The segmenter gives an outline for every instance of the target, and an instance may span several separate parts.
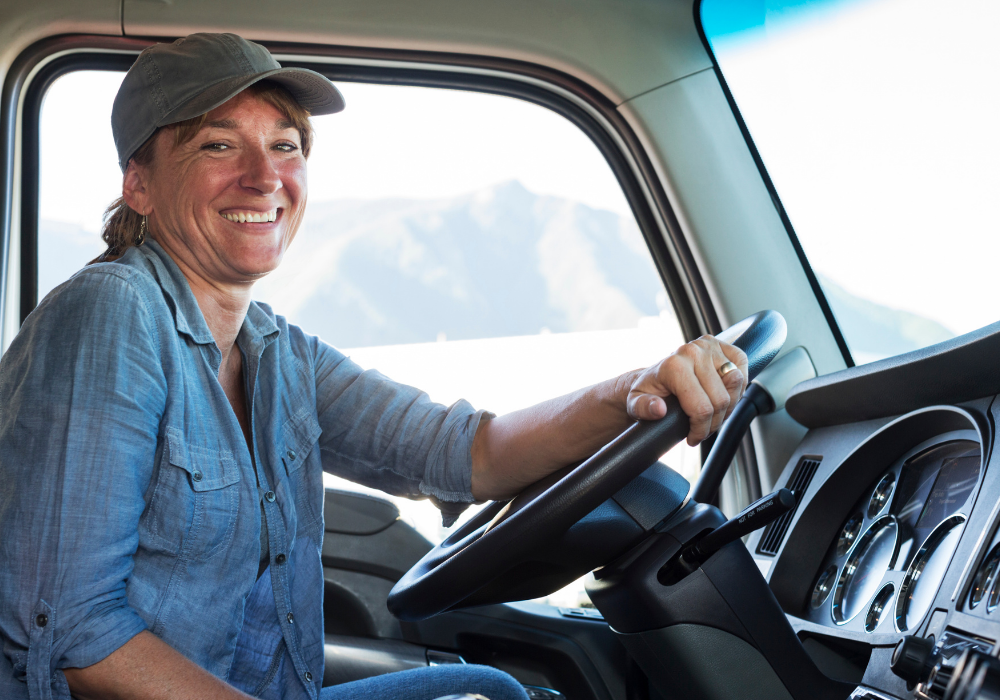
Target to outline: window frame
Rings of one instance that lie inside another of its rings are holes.
[[[760,154],[756,146],[715,55],[703,26],[701,14],[702,0],[694,0],[693,7],[694,19],[698,34],[711,61],[712,67],[762,180],[802,267],[811,288],[829,326],[835,341],[848,368],[854,367],[856,363],[830,304],[809,261]]]

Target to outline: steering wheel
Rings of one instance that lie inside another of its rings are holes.
[[[656,421],[638,421],[584,462],[558,471],[533,485],[507,503],[495,502],[481,511],[423,557],[395,585],[387,599],[388,609],[400,620],[420,620],[474,602],[476,592],[503,578],[505,574],[538,553],[539,545],[555,541],[642,474],[689,433],[689,422],[675,397],[668,397],[666,417]],[[786,325],[781,314],[766,309],[737,323],[716,337],[741,349],[748,355],[749,382],[776,356],[785,341]],[[684,481],[684,490],[674,505],[679,506],[688,492]]]

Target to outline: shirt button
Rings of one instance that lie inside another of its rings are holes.
[[[44,627],[48,624],[48,619],[47,615],[43,613],[44,614],[38,614],[35,619],[36,625],[40,627]]]
[[[277,499],[273,491],[267,491],[264,495],[265,500],[269,502],[273,502]]]
[[[287,450],[287,455],[289,459],[294,461],[296,458],[296,452],[293,450]]]
[[[286,617],[287,620],[289,624],[294,624],[294,617],[293,613],[289,612]]]
[[[313,678],[312,674],[311,673],[307,671],[304,675],[305,681],[308,682],[312,682]]]
[[[278,554],[275,558],[275,563],[280,565],[284,563],[286,563],[285,562],[287,558],[285,554],[281,553],[282,554]]]
[[[202,480],[203,476],[201,472],[199,471],[195,471],[192,473],[192,477],[193,481],[198,482]]]

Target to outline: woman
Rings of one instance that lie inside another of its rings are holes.
[[[340,111],[344,102],[329,80],[307,70],[281,69],[264,48],[232,35],[198,35],[145,50],[129,72],[116,99],[112,124],[123,173],[123,198],[108,211],[105,255],[51,293],[29,317],[0,364],[0,474],[8,488],[0,498],[0,642],[0,696],[7,698],[317,698],[432,698],[456,692],[477,692],[496,700],[526,697],[514,680],[493,669],[471,666],[420,669],[323,690],[322,547],[323,469],[393,493],[435,499],[449,520],[474,500],[507,499],[546,474],[593,453],[636,419],[658,419],[667,410],[663,398],[674,393],[691,419],[691,444],[715,431],[743,392],[747,361],[741,351],[708,337],[689,343],[660,363],[498,419],[461,401],[450,407],[433,404],[425,395],[359,366],[249,297],[254,282],[276,268],[298,229],[306,203],[306,164],[312,133],[307,116]]]

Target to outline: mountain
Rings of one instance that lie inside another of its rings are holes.
[[[278,271],[259,283],[255,295],[306,329],[339,346],[348,347],[435,341],[442,333],[448,340],[537,334],[544,328],[554,332],[634,328],[639,318],[658,314],[657,298],[663,288],[637,227],[631,220],[572,201],[533,194],[514,180],[464,196],[439,200],[336,201],[310,204],[305,223]]]
[[[534,194],[513,180],[468,195],[438,200],[346,200],[310,203],[302,228],[279,269],[256,285],[254,297],[272,304],[276,312],[341,348],[434,341],[442,336],[450,340],[536,334],[545,329],[556,332],[633,328],[641,317],[655,315],[666,305],[661,282],[633,220],[565,199]],[[920,315],[883,306],[850,293],[825,276],[820,281],[855,357],[861,362],[894,355],[945,340],[954,335],[944,326]],[[43,295],[103,250],[99,237],[73,225],[42,220],[40,230],[40,291]]]
[[[925,347],[952,338],[955,334],[938,322],[914,313],[884,306],[852,294],[825,276],[819,275],[820,282],[840,327],[857,362],[861,363],[892,356]]]
[[[39,299],[43,298],[51,289],[60,284],[106,249],[106,247],[98,234],[90,232],[77,225],[54,221],[42,220],[39,227],[38,248]]]

